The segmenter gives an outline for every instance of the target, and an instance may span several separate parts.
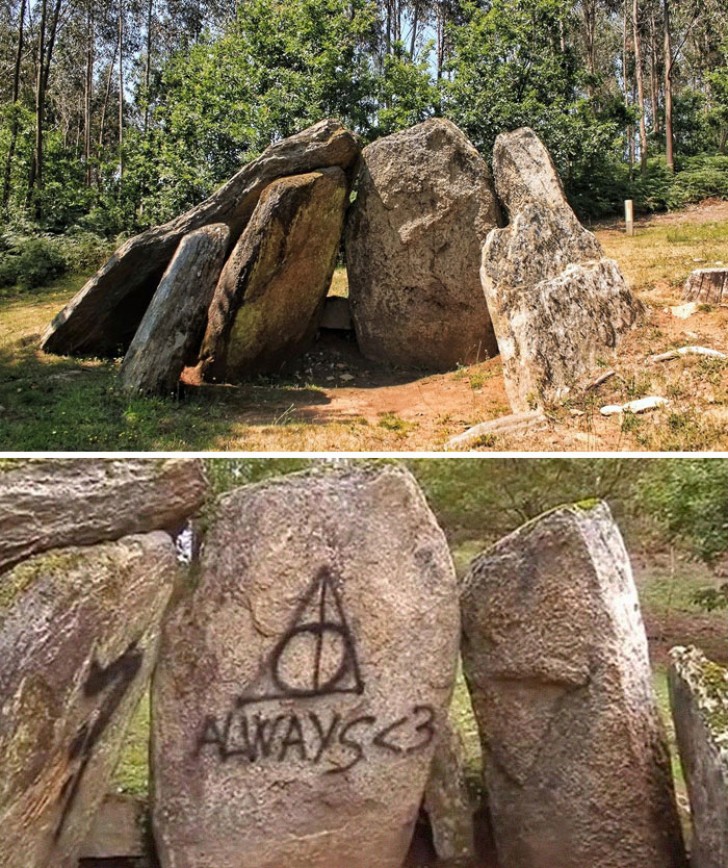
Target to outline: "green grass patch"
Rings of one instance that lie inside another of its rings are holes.
[[[125,743],[118,766],[113,777],[111,789],[116,792],[121,792],[140,797],[148,796],[149,789],[149,749],[150,727],[150,698],[149,693],[145,692],[127,731]]]

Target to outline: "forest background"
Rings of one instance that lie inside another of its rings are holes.
[[[642,210],[673,208],[711,196],[728,196],[728,0],[373,0],[0,0],[0,199],[5,225],[0,241],[0,285],[41,285],[66,270],[92,269],[107,254],[110,242],[164,221],[199,201],[272,142],[326,117],[338,117],[368,142],[433,116],[446,116],[462,127],[487,159],[498,132],[530,124],[551,148],[573,205],[584,220],[617,213],[624,198],[633,198]]]

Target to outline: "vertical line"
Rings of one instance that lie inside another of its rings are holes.
[[[319,691],[320,681],[320,674],[321,660],[323,648],[323,625],[325,621],[326,609],[326,601],[327,575],[323,575],[320,581],[319,620],[319,630],[317,634],[314,668],[314,678],[313,687],[315,691]]]

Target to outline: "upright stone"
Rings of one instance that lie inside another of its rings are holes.
[[[479,278],[481,248],[489,231],[498,225],[498,209],[488,166],[459,128],[445,119],[432,119],[405,131],[378,140],[364,149],[358,181],[358,195],[348,224],[346,244],[350,298],[358,342],[363,354],[374,361],[441,372],[497,354],[497,346]]]
[[[470,797],[466,777],[464,749],[460,733],[451,721],[447,721],[437,742],[425,795],[423,806],[429,821],[434,849],[439,859],[469,865],[476,857],[473,818],[475,807]]]
[[[75,868],[96,812],[107,792],[123,743],[124,733],[146,686],[156,658],[160,624],[174,584],[176,561],[173,540],[162,531],[91,547],[54,550],[31,559],[14,568],[0,587],[0,754],[3,763],[0,778],[0,864],[6,868]]]
[[[633,325],[642,307],[627,287],[615,261],[606,258],[596,237],[582,227],[567,201],[550,154],[532,130],[525,128],[497,136],[493,156],[493,170],[497,193],[509,212],[510,226],[492,230],[483,248],[481,279],[502,358],[506,389],[513,411],[520,413],[564,398],[574,386],[582,385],[595,371],[598,359],[611,356],[622,334]]]
[[[348,189],[347,177],[341,169],[333,168],[312,173],[285,178],[273,183],[265,190],[247,227],[226,265],[215,290],[200,357],[203,374],[207,379],[234,382],[263,373],[276,372],[287,361],[307,349],[316,332],[332,277],[340,244]]]
[[[0,597],[5,578],[1,573],[12,565],[34,554],[53,548],[71,545],[89,545],[103,541],[114,540],[126,535],[161,529],[175,531],[203,504],[207,488],[203,463],[196,459],[44,459],[21,460],[0,469]]]
[[[399,868],[404,861],[426,785],[433,751],[446,717],[457,664],[459,621],[456,581],[445,539],[413,478],[402,470],[386,467],[303,474],[237,490],[218,501],[214,523],[205,545],[196,592],[167,621],[153,692],[152,737],[153,827],[162,868],[327,868],[342,864],[354,868]]]
[[[606,504],[559,508],[513,532],[473,562],[463,587],[463,664],[481,737],[485,778],[500,868],[624,868],[628,866],[687,868],[674,794],[669,756],[652,686],[647,642],[629,560],[621,537]]]
[[[708,660],[699,649],[679,647],[672,650],[668,681],[672,710],[681,762],[686,781],[690,802],[692,823],[691,868],[724,868],[728,863],[728,670]]]
[[[120,374],[123,386],[127,391],[166,395],[177,392],[181,373],[186,364],[195,363],[207,322],[207,312],[223,265],[229,242],[229,230],[225,224],[213,224],[191,233],[183,238],[147,310],[123,362]]]
[[[357,138],[337,121],[329,119],[271,146],[257,159],[247,164],[232,178],[203,203],[162,226],[150,229],[125,243],[55,318],[43,336],[41,346],[46,352],[69,355],[94,355],[116,357],[126,351],[163,276],[181,240],[191,232],[209,224],[224,223],[229,226],[233,243],[237,241],[251,216],[262,192],[271,182],[281,177],[332,167],[349,170],[359,157],[360,147]]]
[[[696,269],[689,275],[684,288],[683,297],[685,301],[692,301],[705,304],[719,304],[728,300],[728,268],[724,267]]]

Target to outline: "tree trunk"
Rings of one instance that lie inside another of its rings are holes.
[[[44,69],[46,45],[47,11],[47,0],[41,0],[40,19],[38,39],[38,55],[35,96],[35,118],[36,122],[34,155],[31,165],[27,196],[27,204],[30,208],[36,198],[36,190],[42,190],[43,176],[43,159],[45,95],[44,90]],[[40,216],[40,205],[36,204],[36,216]]]
[[[410,53],[410,58],[414,61],[416,49],[416,40],[418,32],[420,6],[420,2],[416,2],[414,5],[413,19],[411,36]]]
[[[124,67],[123,63],[124,57],[123,49],[124,27],[124,5],[123,0],[119,0],[118,31],[118,84],[119,88],[118,109],[119,110],[118,121],[119,177],[120,183],[123,182],[124,172],[124,108],[125,104],[124,89]]]
[[[641,40],[639,25],[639,0],[633,0],[632,13],[633,42],[635,63],[635,78],[637,90],[637,99],[639,115],[640,166],[642,174],[646,174],[647,164],[647,137],[645,111],[644,86],[642,67]]]
[[[665,140],[665,150],[667,166],[670,172],[674,172],[674,146],[672,73],[673,67],[672,44],[669,0],[663,0],[664,20],[664,54],[665,72],[664,76]]]
[[[650,14],[650,82],[652,113],[652,125],[655,133],[659,133],[661,129],[661,125],[659,115],[659,81],[658,62],[657,39],[657,27],[655,19],[654,7]]]
[[[3,213],[7,214],[10,198],[11,188],[12,168],[19,131],[19,122],[17,111],[19,107],[20,79],[24,46],[26,0],[22,0],[19,12],[18,38],[13,77],[13,88],[12,95],[13,111],[10,140],[5,166],[2,203]]]
[[[87,47],[84,116],[84,156],[86,167],[86,186],[91,187],[93,182],[92,161],[92,109],[94,78],[95,48],[93,3],[89,2],[87,12]]]
[[[153,39],[152,35],[153,21],[154,0],[148,0],[147,13],[146,52],[145,75],[145,89],[144,130],[145,137],[148,133],[150,114],[151,71],[152,69],[152,51]]]
[[[118,48],[118,42],[114,47],[114,53],[111,59],[108,71],[107,80],[100,118],[99,147],[99,151],[103,150],[105,131],[106,133],[106,121],[110,99],[112,82],[116,65],[116,56]]]

